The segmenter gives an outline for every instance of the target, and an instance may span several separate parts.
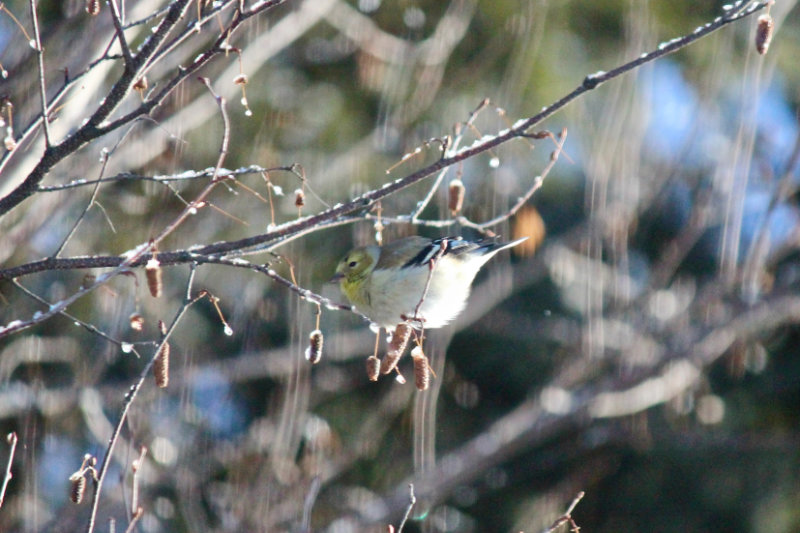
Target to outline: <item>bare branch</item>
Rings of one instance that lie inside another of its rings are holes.
[[[120,45],[125,62],[126,68],[131,68],[134,63],[134,59],[130,49],[126,38],[124,34],[124,29],[122,25],[120,14],[116,0],[109,0],[111,17],[117,34],[117,39]]]
[[[569,523],[573,526],[572,531],[577,532],[579,528],[575,524],[571,515],[578,503],[582,500],[585,495],[586,494],[582,491],[577,494],[564,514],[557,519],[550,527],[546,529],[543,533],[553,533],[561,526],[566,523]]]
[[[169,339],[188,308],[205,296],[202,292],[199,296],[192,297],[191,294],[196,268],[192,265],[189,277],[187,281],[186,296],[183,303],[177,312],[167,331],[153,351],[153,355],[142,370],[137,381],[132,385],[125,396],[125,401],[117,423],[115,427],[97,473],[97,477],[93,494],[91,512],[87,528],[87,533],[94,531],[99,502],[104,480],[107,475],[113,453],[131,406],[143,384],[150,373],[152,368],[164,345]]]
[[[11,470],[18,440],[16,432],[12,432],[7,435],[7,441],[10,445],[9,456],[2,485],[0,488],[0,508],[2,508],[7,487],[13,476]]]
[[[44,52],[41,43],[36,5],[36,0],[29,0],[29,5],[32,19],[34,34],[34,42],[37,55],[39,86],[39,94],[41,102],[42,112],[42,128],[45,140],[45,150],[49,149],[51,145],[51,141],[49,127],[48,111],[44,67]]]

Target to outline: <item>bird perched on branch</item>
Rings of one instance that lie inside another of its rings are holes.
[[[382,247],[374,245],[353,249],[339,263],[332,281],[338,281],[343,293],[352,304],[375,323],[391,332],[402,321],[409,321],[414,327],[427,329],[442,327],[456,318],[465,307],[472,281],[482,266],[501,250],[515,246],[528,237],[506,243],[485,240],[469,241],[456,236],[433,240],[417,236],[395,240]]]

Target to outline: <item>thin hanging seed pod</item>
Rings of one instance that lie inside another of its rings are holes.
[[[298,188],[294,191],[295,197],[295,206],[298,208],[302,208],[305,204],[305,194],[303,190]]]
[[[6,149],[6,150],[10,152],[15,150],[17,146],[16,140],[13,137],[10,133],[4,138],[4,145]]]
[[[309,336],[309,345],[305,352],[306,359],[313,364],[317,364],[321,359],[324,338],[322,332],[318,329],[314,329]]]
[[[169,366],[170,346],[169,342],[165,342],[159,351],[159,352],[154,361],[153,367],[153,371],[156,383],[159,388],[167,388],[169,381]]]
[[[94,284],[96,281],[96,276],[93,274],[86,274],[83,278],[82,285],[81,283],[81,288],[87,288]]]
[[[415,384],[418,390],[423,391],[428,389],[430,382],[430,368],[428,359],[423,352],[422,348],[418,345],[413,348],[411,352],[411,356],[413,361]]]
[[[162,292],[162,273],[159,261],[154,257],[147,261],[145,268],[146,277],[149,290],[152,296],[157,298],[161,296]]]
[[[380,373],[381,361],[375,356],[373,355],[368,357],[366,361],[366,365],[367,375],[369,380],[374,382],[378,380]]]
[[[82,501],[85,493],[86,483],[86,479],[82,470],[74,473],[69,477],[70,485],[70,500],[75,504],[80,504]]]
[[[393,371],[396,367],[403,353],[404,352],[398,351],[388,351],[386,355],[381,362],[380,371],[383,374],[388,374]]]
[[[146,76],[142,76],[136,80],[132,87],[135,90],[139,92],[145,91],[148,88],[149,84],[148,80]]]
[[[135,331],[142,331],[144,324],[144,319],[142,315],[137,312],[132,313],[129,318],[130,327]]]
[[[451,215],[454,216],[462,210],[465,194],[465,187],[463,183],[460,179],[454,179],[449,183],[448,192],[448,205]]]
[[[95,16],[99,14],[101,5],[100,0],[87,0],[86,3],[85,9],[88,14],[92,16]]]
[[[766,55],[772,39],[774,28],[774,22],[770,14],[760,15],[757,21],[757,26],[755,38],[755,44],[757,52],[762,55]]]
[[[405,351],[412,329],[410,325],[406,322],[402,322],[396,326],[394,333],[388,347],[386,356],[381,363],[381,374],[389,374],[396,366],[399,360]]]

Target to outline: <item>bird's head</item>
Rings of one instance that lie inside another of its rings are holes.
[[[331,281],[339,282],[344,290],[349,285],[355,284],[366,278],[372,271],[377,261],[376,254],[372,252],[369,248],[356,248],[348,253],[337,265],[336,272]]]

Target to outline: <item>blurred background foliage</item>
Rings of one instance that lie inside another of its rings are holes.
[[[302,531],[305,504],[313,531],[374,531],[401,520],[409,483],[444,462],[460,475],[420,499],[406,531],[540,531],[555,520],[579,491],[587,492],[573,516],[584,531],[719,531],[788,532],[800,530],[800,373],[798,313],[747,322],[748,312],[766,305],[797,307],[800,270],[797,154],[800,34],[792,0],[778,0],[771,9],[777,28],[770,52],[762,58],[754,50],[755,16],[734,24],[674,54],[599,87],[547,121],[544,128],[569,131],[566,150],[535,196],[512,222],[492,229],[504,237],[529,234],[540,248],[496,259],[477,280],[469,310],[456,325],[427,339],[438,372],[434,389],[423,393],[389,379],[368,383],[363,366],[374,338],[359,316],[322,309],[321,324],[326,337],[323,361],[312,368],[303,358],[309,331],[315,327],[315,307],[253,271],[206,265],[199,268],[195,287],[216,295],[233,335],[226,335],[217,312],[207,299],[191,307],[172,339],[172,377],[165,391],[148,382],[133,405],[100,502],[100,530],[113,518],[121,531],[129,521],[131,463],[144,445],[148,450],[140,477],[143,531]],[[307,215],[405,175],[441,156],[434,139],[452,133],[486,97],[490,99],[464,137],[464,146],[533,114],[571,90],[587,75],[619,65],[720,16],[724,2],[659,0],[492,0],[313,0],[288,2],[250,21],[230,41],[243,52],[218,58],[201,72],[228,101],[232,139],[225,167],[302,165],[307,180]],[[1,531],[72,531],[84,528],[89,508],[68,502],[69,479],[86,452],[102,457],[126,391],[148,359],[159,319],[170,320],[183,298],[189,268],[165,267],[165,297],[150,298],[142,274],[118,277],[69,308],[70,314],[123,343],[141,343],[142,358],[61,316],[0,341],[0,433],[16,432],[21,439],[0,520]],[[165,176],[214,166],[223,133],[218,111],[205,88],[191,78],[147,119],[89,144],[47,175],[45,187],[101,176],[101,150],[111,150],[105,175]],[[122,254],[160,231],[205,184],[201,179],[164,182],[126,179],[102,184],[94,207],[64,250],[63,256]],[[241,174],[239,184],[217,188],[204,208],[162,244],[164,250],[245,237],[299,216],[292,192],[303,184],[290,172]],[[549,159],[553,142],[510,142],[449,170],[466,184],[465,216],[478,223],[503,213],[528,189]],[[0,219],[0,268],[52,256],[91,196],[85,187],[37,194]],[[87,16],[82,0],[38,2],[50,91],[101,54],[113,32],[105,3],[98,17]],[[374,222],[365,220],[308,234],[278,249],[277,270],[316,292],[341,299],[328,281],[339,257],[353,245],[375,242]],[[7,13],[0,13],[1,94],[13,104],[14,128],[25,126],[39,114],[34,53]],[[106,61],[67,96],[52,125],[57,137],[74,130],[106,94],[120,67]],[[453,221],[440,228],[391,221],[411,211],[433,182],[429,179],[382,202],[385,241],[412,233],[476,235]],[[156,88],[212,41],[218,28],[210,23],[148,72],[149,85]],[[23,277],[21,283],[51,303],[80,288],[87,271],[54,271]],[[0,323],[30,316],[43,307],[6,280],[0,282]],[[588,396],[637,388],[629,413],[606,416],[573,407]],[[39,155],[34,141],[21,146],[0,177],[0,194],[6,195]],[[423,213],[424,219],[449,220],[444,188]],[[700,372],[691,379],[667,380],[674,362],[693,360]],[[128,21],[141,19],[163,3],[124,1]],[[510,417],[530,405],[543,410],[527,433]],[[716,331],[736,337],[708,355],[702,342]],[[28,2],[13,0],[4,4],[29,30]],[[476,458],[466,447],[485,435],[496,448]],[[504,444],[497,423],[517,427],[523,437]],[[127,30],[134,49],[155,23]],[[143,332],[130,330],[131,313],[145,316]],[[246,107],[233,77],[246,73]],[[386,170],[419,146],[422,151],[387,174]],[[120,113],[139,105],[140,95],[132,93]],[[274,261],[265,253],[250,260]]]

